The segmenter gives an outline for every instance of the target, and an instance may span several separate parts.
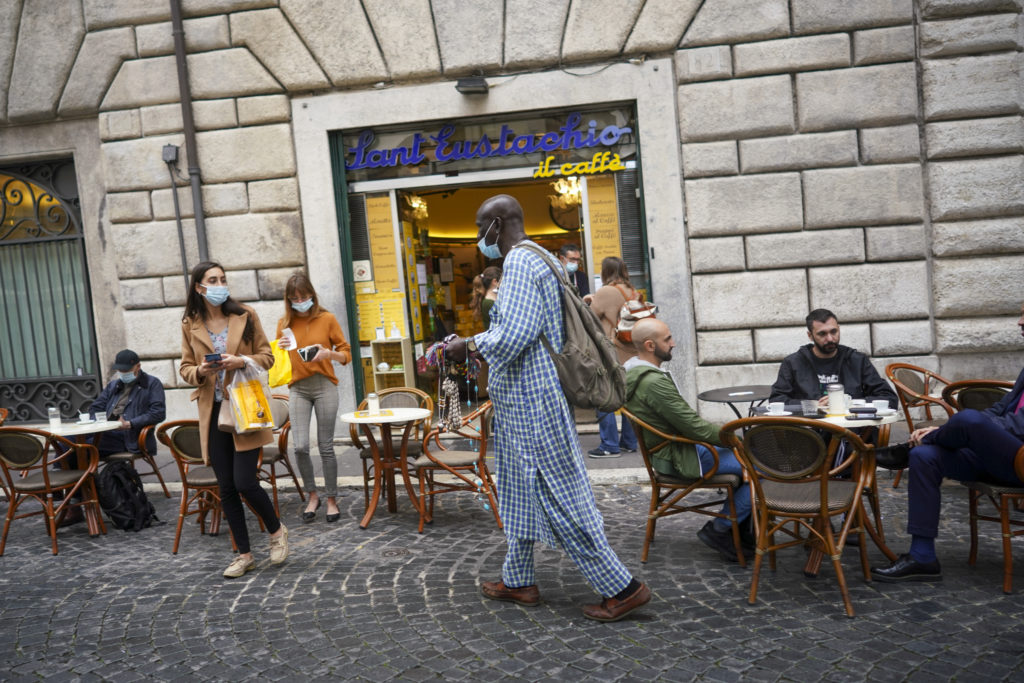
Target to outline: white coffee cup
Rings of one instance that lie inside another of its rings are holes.
[[[773,414],[777,415],[785,412],[785,402],[773,402],[769,404],[769,414]]]
[[[875,400],[871,403],[876,409],[876,411],[886,411],[890,409],[889,402],[886,400]]]
[[[864,399],[852,399],[849,403],[853,406],[863,406],[867,405],[867,401]]]
[[[81,422],[87,422],[91,420],[90,414],[87,412],[79,412],[78,418],[80,423]]]

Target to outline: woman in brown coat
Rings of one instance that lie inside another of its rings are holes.
[[[606,334],[613,342],[617,350],[619,363],[623,363],[637,353],[635,349],[622,343],[616,338],[615,331],[618,325],[620,312],[626,301],[638,298],[638,293],[632,286],[625,262],[619,257],[606,257],[602,262],[601,276],[603,285],[593,295],[590,302],[591,307],[601,321]],[[628,420],[622,419],[621,435],[618,429],[614,413],[597,412],[601,442],[599,446],[587,452],[590,457],[618,457],[623,450],[628,453],[635,452],[638,446],[637,438]]]
[[[270,346],[254,310],[230,298],[225,272],[218,263],[202,262],[193,269],[182,324],[182,356],[179,375],[189,384],[197,387],[190,397],[198,402],[201,447],[204,461],[213,467],[219,487],[222,507],[240,554],[223,573],[226,578],[236,578],[255,568],[245,519],[242,496],[261,518],[270,535],[270,558],[272,565],[284,562],[288,554],[287,529],[279,520],[269,497],[259,484],[258,476],[260,447],[273,441],[271,429],[242,434],[219,431],[217,424],[221,403],[235,371],[244,367],[246,356],[263,368],[268,368],[274,363]],[[220,354],[220,360],[206,362],[207,354]]]

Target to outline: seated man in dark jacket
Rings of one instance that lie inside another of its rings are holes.
[[[804,346],[783,360],[776,381],[772,386],[770,402],[796,403],[806,399],[818,400],[820,405],[827,405],[827,384],[840,383],[852,399],[887,400],[890,408],[898,408],[898,398],[892,388],[880,376],[866,355],[851,348],[839,344],[840,337],[839,324],[834,314],[826,309],[815,309],[806,318],[808,336],[812,343]]]
[[[675,343],[666,324],[654,318],[638,320],[632,331],[633,342],[638,354],[626,361],[627,379],[626,407],[639,418],[663,432],[716,445],[718,460],[717,474],[742,474],[742,467],[732,450],[721,446],[720,427],[701,418],[680,394],[671,376],[660,368],[661,363],[671,360]],[[652,466],[661,474],[692,479],[700,477],[714,465],[715,457],[706,446],[675,442],[652,455]],[[717,551],[723,559],[734,562],[738,560],[728,519],[716,518],[707,522],[697,535],[700,540]],[[753,539],[746,522],[750,515],[752,506],[749,484],[743,483],[733,492],[737,519],[744,532],[741,537],[745,553],[753,553]],[[661,438],[645,430],[642,436],[645,444],[652,447],[661,442]],[[727,502],[721,512],[729,515]]]
[[[90,417],[95,418],[97,412],[105,412],[109,421],[120,421],[121,429],[102,433],[98,448],[101,458],[114,453],[128,452],[139,453],[138,438],[144,426],[160,424],[165,418],[165,398],[164,389],[160,381],[142,371],[138,355],[133,350],[125,349],[117,353],[113,367],[118,373],[118,378],[110,382],[89,407]],[[155,435],[151,432],[146,442],[146,448],[151,454],[156,451]]]
[[[909,551],[887,567],[872,568],[872,577],[881,582],[936,581],[941,579],[941,570],[935,551],[935,541],[938,531],[942,480],[946,478],[962,481],[985,481],[1016,487],[1024,486],[1024,371],[1021,371],[1010,394],[985,411],[966,409],[956,413],[941,427],[928,427],[916,430],[911,434],[909,456],[901,445],[878,451],[878,465],[892,469],[901,469],[909,464],[907,532],[912,536]],[[1017,324],[1024,336],[1024,306]]]

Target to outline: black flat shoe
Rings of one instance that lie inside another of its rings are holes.
[[[906,468],[909,463],[909,456],[911,447],[909,443],[901,443],[890,446],[875,449],[875,457],[877,466],[887,469],[894,470],[898,470]]]
[[[908,554],[902,554],[890,566],[881,568],[871,568],[871,574],[873,579],[880,582],[931,581],[940,581],[942,577],[940,564],[937,560],[929,563],[922,563],[915,560]]]
[[[303,511],[301,516],[303,523],[308,523],[313,521],[316,517],[316,513],[321,506],[322,501],[318,500],[316,506],[312,511]],[[330,515],[328,515],[328,521],[333,521],[329,519]]]
[[[338,513],[330,514],[329,512],[326,516],[326,521],[329,523],[333,523],[339,520],[341,516],[340,510]]]

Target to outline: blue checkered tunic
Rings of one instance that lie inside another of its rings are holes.
[[[474,337],[479,351],[489,364],[488,391],[495,410],[495,455],[499,508],[511,549],[516,542],[538,540],[565,549],[581,568],[586,578],[601,595],[612,596],[624,588],[632,577],[608,545],[589,482],[572,413],[563,394],[555,366],[539,338],[542,332],[557,350],[563,344],[563,326],[559,283],[540,255],[525,249],[513,249],[505,258],[497,300],[490,312],[491,324],[489,330]],[[528,559],[531,566],[522,575],[532,575],[532,551]]]

